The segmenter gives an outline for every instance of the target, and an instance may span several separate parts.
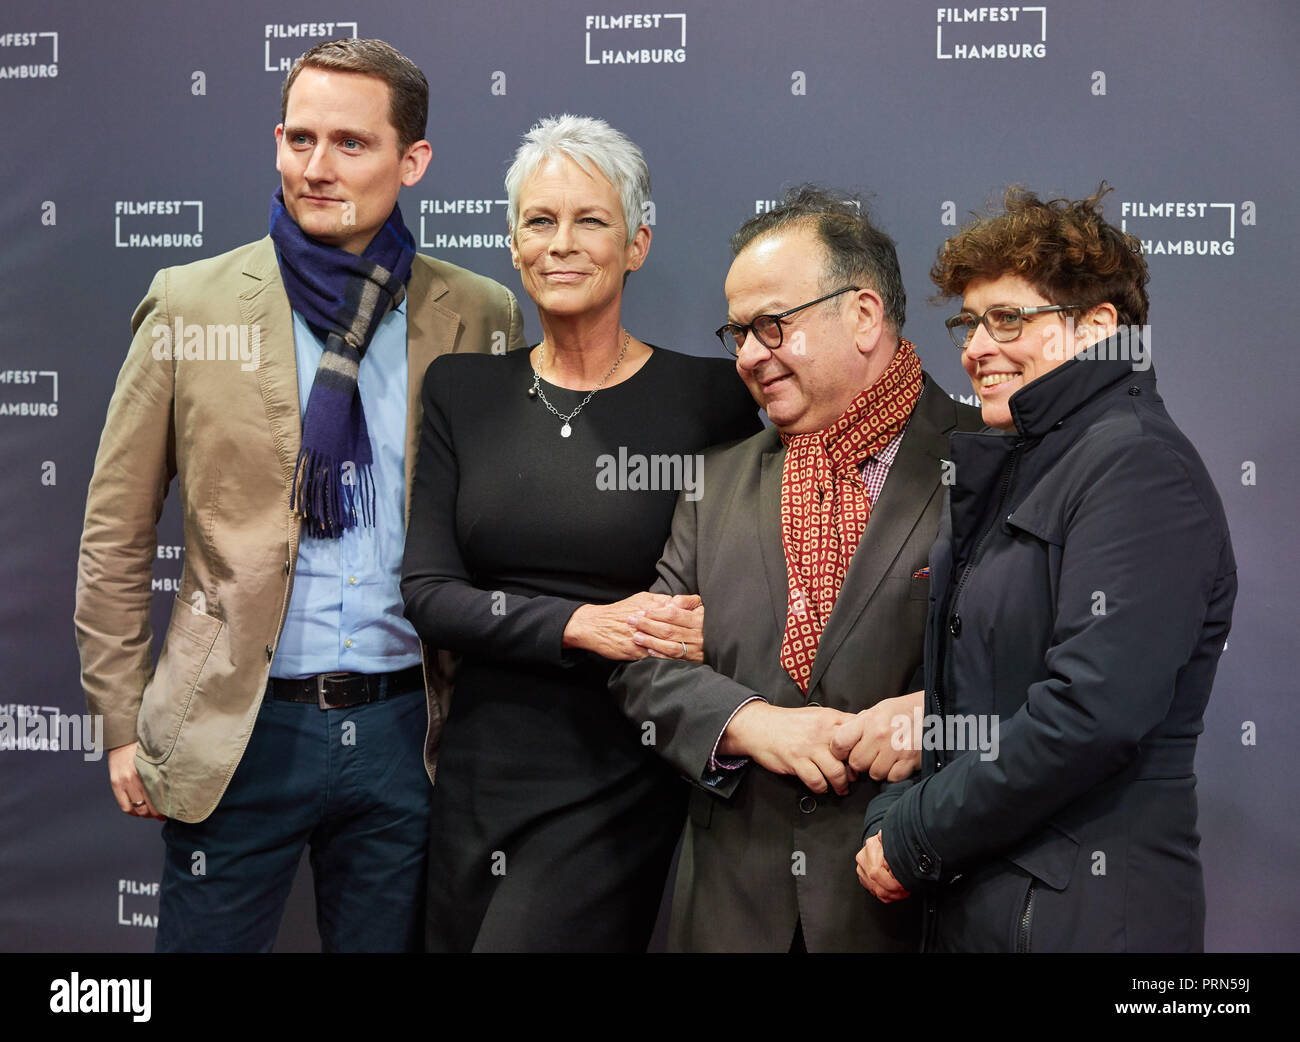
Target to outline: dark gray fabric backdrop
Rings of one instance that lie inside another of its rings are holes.
[[[1077,198],[1109,179],[1108,214],[1150,245],[1153,358],[1170,411],[1199,448],[1226,504],[1240,567],[1240,599],[1197,757],[1208,902],[1207,947],[1220,950],[1294,950],[1300,940],[1300,826],[1296,824],[1294,615],[1284,592],[1297,586],[1295,351],[1281,327],[1292,306],[1297,217],[1292,192],[1300,10],[1289,0],[1180,3],[1092,0],[1027,7],[946,7],[909,0],[830,0],[813,5],[715,0],[628,13],[596,2],[366,3],[86,4],[56,1],[8,5],[0,15],[4,276],[1,286],[0,411],[3,595],[0,605],[0,950],[149,950],[162,852],[157,825],[123,818],[109,794],[106,763],[47,739],[48,720],[84,712],[71,621],[84,494],[109,395],[129,339],[129,317],[156,269],[215,254],[265,234],[282,69],[309,45],[343,34],[390,39],[425,69],[434,91],[428,130],[435,156],[426,178],[400,201],[423,249],[521,288],[504,245],[503,171],[520,135],[539,116],[567,111],[604,117],[643,146],[654,179],[653,247],[647,266],[629,282],[624,322],[638,337],[693,353],[715,353],[729,232],[791,183],[811,179],[870,192],[880,221],[897,239],[911,305],[906,329],[928,368],[954,393],[970,389],[929,297],[928,263],[951,228],[1014,182]],[[163,626],[181,565],[180,526],[169,506],[158,536],[155,628]],[[280,946],[313,946],[309,899],[299,886]],[[539,326],[525,299],[531,341]]]

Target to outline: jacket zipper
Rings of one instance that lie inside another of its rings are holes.
[[[964,568],[956,590],[949,603],[951,609],[945,621],[950,628],[954,618],[959,618],[957,607],[962,591],[979,559],[980,552],[1002,513],[1009,492],[1012,476],[1019,457],[1020,442],[1013,447],[1011,455],[1004,467],[997,509],[993,519],[983,532],[971,555],[968,565]],[[943,699],[940,678],[936,676],[935,687],[937,710],[940,716],[944,715]]]
[[[1034,897],[1035,893],[1036,881],[1031,878],[1019,924],[1015,948],[1015,953],[1027,953],[1031,951],[1030,940]]]

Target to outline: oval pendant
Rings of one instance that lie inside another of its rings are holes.
[[[562,427],[560,432],[562,437],[566,438],[570,437],[572,430],[568,422],[566,422]]]

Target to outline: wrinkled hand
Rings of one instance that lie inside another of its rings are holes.
[[[167,820],[155,810],[143,786],[134,763],[138,743],[134,742],[108,751],[108,760],[112,790],[121,810],[130,816]]]
[[[741,708],[730,721],[718,746],[720,755],[746,756],[773,773],[796,775],[812,792],[823,793],[830,787],[841,796],[847,793],[858,775],[830,751],[830,743],[837,727],[856,718],[852,715],[824,707],[782,708],[760,701],[753,701]]]
[[[879,832],[868,838],[856,857],[857,875],[862,885],[880,901],[887,903],[910,897],[910,893],[899,884],[884,857],[883,846]]]
[[[635,643],[647,649],[652,656],[683,659],[695,662],[703,662],[703,635],[704,607],[699,595],[675,595],[669,604],[649,607],[628,617],[628,623],[633,627]]]
[[[674,599],[668,595],[641,592],[609,605],[588,604],[580,606],[572,615],[564,631],[562,646],[590,651],[607,659],[618,661],[637,660],[651,655],[651,649],[634,640],[638,631],[628,622],[631,617],[650,610],[671,607]],[[680,643],[662,642],[665,648],[681,651]]]
[[[876,781],[900,781],[919,769],[921,758],[920,735],[912,736],[914,714],[923,704],[923,691],[916,691],[905,695],[883,700],[856,715],[851,722],[838,729],[831,743],[831,752],[860,774],[868,774]]]

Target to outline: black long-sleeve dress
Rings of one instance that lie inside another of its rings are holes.
[[[463,654],[441,742],[431,818],[427,941],[431,951],[643,951],[650,936],[671,856],[684,816],[685,786],[654,752],[653,728],[624,718],[605,688],[613,663],[591,653],[562,650],[563,629],[579,604],[614,602],[651,586],[680,489],[693,496],[708,494],[698,455],[705,447],[749,435],[760,429],[755,405],[730,362],[655,350],[633,377],[597,393],[572,422],[570,438],[541,400],[528,397],[533,377],[527,353],[440,356],[429,368],[423,390],[424,415],[402,581],[407,614],[424,641]],[[544,383],[543,393],[560,412],[568,414],[586,395]]]

